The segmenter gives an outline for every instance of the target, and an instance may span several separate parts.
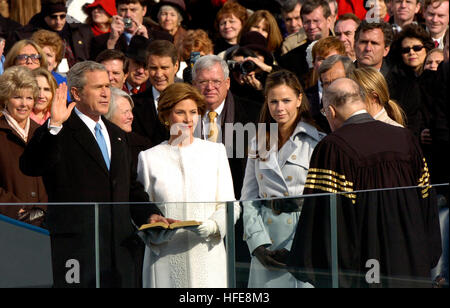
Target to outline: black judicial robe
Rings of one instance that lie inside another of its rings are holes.
[[[337,226],[339,287],[409,287],[414,286],[427,287],[431,286],[430,269],[436,265],[441,253],[441,247],[437,205],[434,200],[432,190],[429,184],[429,175],[427,166],[415,137],[406,129],[393,126],[374,120],[367,113],[350,117],[343,126],[323,139],[316,147],[312,156],[304,192],[306,194],[346,192],[337,196]],[[311,198],[306,198],[297,229],[288,262],[290,272],[298,279],[312,283],[315,287],[331,287],[331,252],[329,195]],[[379,262],[381,281],[376,284],[367,284],[365,276],[371,268],[366,267],[366,262],[372,258]],[[419,188],[369,192],[356,192],[360,190],[400,187],[423,186]]]

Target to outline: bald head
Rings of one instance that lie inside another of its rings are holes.
[[[362,110],[366,110],[365,97],[364,93],[356,82],[347,78],[341,78],[332,82],[324,92],[323,97],[323,106],[330,126],[333,131],[342,126],[342,124],[356,112]]]

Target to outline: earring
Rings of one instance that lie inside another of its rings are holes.
[[[164,124],[166,127],[169,127],[170,123],[167,121],[165,121]]]

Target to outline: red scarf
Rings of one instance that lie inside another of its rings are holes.
[[[91,26],[91,29],[94,35],[94,36],[98,36],[103,34],[108,33],[110,32],[110,28],[108,31],[104,32],[100,30],[98,26],[94,24],[94,25]]]

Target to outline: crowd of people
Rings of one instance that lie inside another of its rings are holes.
[[[96,283],[94,252],[95,213],[92,207],[75,205],[86,202],[128,204],[100,206],[100,286],[105,287],[227,287],[225,202],[234,202],[236,260],[250,263],[248,287],[331,287],[330,210],[324,198],[300,198],[314,193],[341,193],[337,207],[339,285],[345,287],[371,286],[364,278],[366,260],[379,260],[382,279],[378,286],[448,286],[448,187],[433,189],[430,184],[449,183],[448,150],[449,0],[275,0],[271,1],[107,0],[84,1],[80,14],[85,20],[69,19],[67,0],[40,0],[41,10],[23,25],[0,14],[0,203],[14,203],[18,206],[0,206],[0,214],[50,230],[54,287],[93,287]],[[173,230],[136,232],[140,225],[159,222],[168,224],[185,220],[198,220],[199,227]],[[81,265],[81,280],[73,285],[66,281],[66,260],[77,259]],[[421,186],[410,190],[390,190],[359,194],[355,191]],[[279,200],[275,210],[272,198],[298,198],[285,207]]]

